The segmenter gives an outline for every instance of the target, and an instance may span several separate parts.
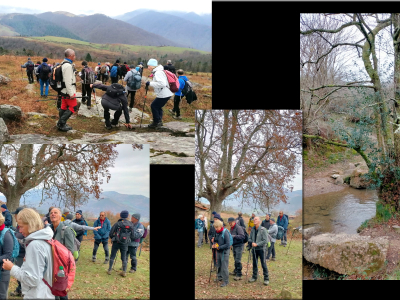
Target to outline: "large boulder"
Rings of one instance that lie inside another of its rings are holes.
[[[5,76],[1,75],[0,76],[0,85],[5,85],[9,83],[10,81],[11,83],[11,79]]]
[[[1,117],[0,120],[0,144],[2,144],[8,141],[9,139],[9,135],[7,127],[3,119]]]
[[[304,242],[303,255],[306,260],[323,267],[341,274],[360,274],[365,271],[368,276],[370,276],[384,267],[389,244],[388,237],[383,236],[375,238],[368,236],[361,236],[357,234],[338,234],[326,233],[314,236]]]
[[[317,234],[320,229],[320,227],[318,226],[313,226],[315,227],[310,227],[303,230],[302,235],[303,233],[303,239],[306,240],[310,239],[313,236]]]
[[[368,172],[365,172],[359,169],[357,169],[353,171],[350,178],[350,186],[354,188],[360,189],[364,189],[368,187],[370,183],[369,182],[369,181],[364,178],[364,175]]]
[[[22,112],[21,107],[4,104],[5,105],[0,105],[0,118],[11,120],[19,120],[22,116]]]

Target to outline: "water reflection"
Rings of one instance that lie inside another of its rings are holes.
[[[303,208],[304,210],[304,228],[320,225],[322,232],[341,233],[341,232],[346,233],[353,234],[361,224],[365,220],[375,216],[376,210],[375,202],[379,199],[376,190],[358,190],[349,187],[338,192],[335,192],[304,198]]]

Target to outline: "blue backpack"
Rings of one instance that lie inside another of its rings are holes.
[[[15,233],[12,229],[8,228],[4,228],[2,232],[1,233],[0,238],[0,242],[1,246],[3,246],[3,242],[5,233],[8,231],[10,231],[11,235],[12,235],[14,244],[12,254],[12,258],[14,258],[18,257],[19,253],[19,243],[16,237],[15,238]]]
[[[233,239],[232,236],[229,231],[225,228],[224,229],[222,233],[222,237],[224,240],[224,232],[227,231],[229,235],[230,239],[230,245],[231,247],[233,243]]]
[[[284,228],[282,226],[278,226],[278,231],[276,235],[276,239],[279,240],[281,240],[283,236],[284,232]]]
[[[117,66],[113,66],[111,69],[110,76],[111,77],[117,77]]]

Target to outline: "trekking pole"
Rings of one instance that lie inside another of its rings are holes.
[[[250,248],[249,247],[248,260],[247,266],[246,277],[246,281],[248,284],[247,278],[248,280],[248,270],[251,253],[250,250],[252,249]]]
[[[23,76],[22,67],[21,65],[21,80],[23,80]]]
[[[140,125],[140,129],[141,127],[141,125],[143,117],[145,104],[147,96],[148,87],[147,84],[145,90],[146,88],[146,90],[144,103],[143,108],[141,120]]]
[[[211,261],[210,272],[209,282],[210,284],[212,270],[212,266],[214,255],[213,251],[214,251],[212,247],[212,257]]]
[[[218,288],[218,265],[217,254],[217,250],[218,249],[214,248],[215,250],[215,254],[217,267],[216,274],[216,282]]]
[[[289,250],[292,239],[295,231],[299,229],[297,228],[295,228],[292,233],[292,235],[289,245],[289,247],[288,247],[286,255],[288,254],[288,250]]]

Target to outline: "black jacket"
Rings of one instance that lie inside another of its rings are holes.
[[[5,223],[5,227],[9,227],[12,226],[12,218],[11,213],[7,210],[3,212],[2,213],[3,217],[4,215],[5,220],[4,225]]]
[[[172,64],[168,64],[164,66],[164,70],[168,70],[174,74],[176,75],[176,71],[174,66]]]
[[[210,221],[210,227],[208,231],[208,238],[211,240],[214,236],[215,238],[216,233],[215,229],[213,225],[213,221],[212,224]]]
[[[270,220],[267,221],[264,219],[261,224],[261,226],[265,227],[267,230],[270,228],[271,224],[270,225]]]
[[[245,230],[246,228],[244,221],[242,217],[238,217],[237,220],[240,226],[242,226]]]
[[[20,243],[19,246],[19,253],[18,257],[25,257],[25,250],[24,245]],[[19,226],[16,227],[15,235],[17,239],[22,239],[26,238],[21,234],[23,233],[20,233]]]
[[[123,224],[131,227],[131,235],[130,237],[131,241],[134,240],[134,224],[130,221],[126,219],[123,219],[121,218],[113,225],[109,234],[110,239],[111,237],[112,242],[115,242],[115,235],[117,226],[122,222]]]
[[[86,226],[83,216],[79,219],[75,219],[71,221],[79,225],[83,225]],[[79,237],[83,235],[85,231],[83,230],[78,230],[77,232],[76,230],[76,235],[77,233],[76,237]]]
[[[225,250],[229,250],[230,246],[230,240],[229,236],[228,229],[224,231],[223,231],[220,233],[216,233],[215,239],[214,242],[217,243],[218,243],[219,247],[218,252],[222,252]],[[224,237],[223,238],[222,233],[224,233]]]
[[[230,230],[230,232],[233,238],[233,246],[237,245],[238,246],[243,244],[243,241],[245,237],[243,229],[238,223],[236,223],[233,229]]]
[[[10,271],[8,271],[1,269],[3,265],[3,259],[13,260],[12,259],[12,253],[14,244],[13,243],[13,238],[10,232],[9,231],[4,234],[3,245],[0,244],[0,261],[1,277],[1,281],[7,281],[10,277]],[[1,230],[0,233],[1,235]]]
[[[122,105],[122,110],[123,110],[126,122],[126,123],[130,123],[130,120],[128,108],[128,104],[127,99],[125,94],[121,95],[116,98],[112,98],[112,97],[105,93],[102,97],[102,107],[106,106],[110,109],[114,110],[118,110]],[[98,88],[104,91],[106,91],[108,86],[99,83],[97,84],[93,84],[93,88]]]

